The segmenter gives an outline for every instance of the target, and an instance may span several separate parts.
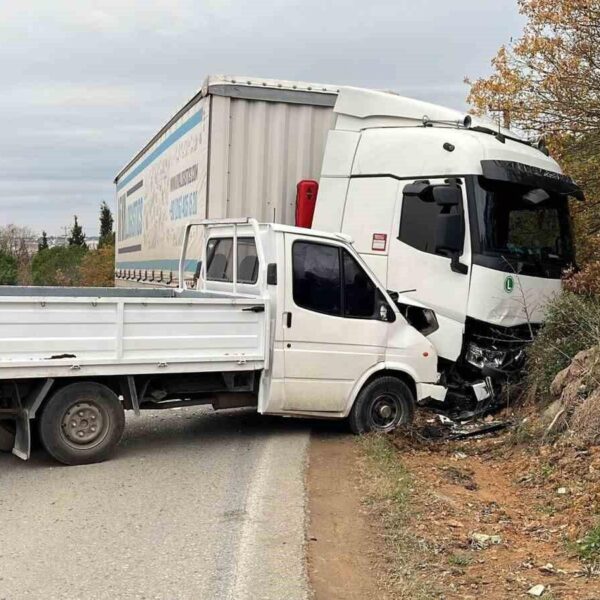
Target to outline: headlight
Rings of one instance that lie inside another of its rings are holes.
[[[496,368],[501,368],[506,358],[506,351],[485,349],[471,342],[467,348],[466,361],[472,365],[481,368],[488,366]]]

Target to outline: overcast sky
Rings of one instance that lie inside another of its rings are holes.
[[[523,23],[514,0],[351,0],[245,0],[0,0],[0,225],[14,223],[56,234],[78,214],[89,236],[97,233],[98,206],[104,199],[114,207],[114,174],[200,86],[206,75],[221,73],[392,89],[400,93],[458,108],[465,107],[464,75],[474,77],[490,73],[489,61],[499,46],[520,33]]]

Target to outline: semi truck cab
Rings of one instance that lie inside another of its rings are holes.
[[[488,121],[445,108],[387,93],[342,87],[335,106],[336,122],[328,137],[312,226],[318,229],[344,232],[353,238],[356,249],[389,291],[393,292],[401,309],[433,341],[440,358],[440,369],[450,390],[447,400],[470,398],[473,406],[491,396],[494,382],[500,382],[523,367],[524,348],[543,320],[545,301],[560,290],[561,272],[575,262],[568,208],[568,197],[583,198],[581,190],[561,170],[542,145],[533,145]]]

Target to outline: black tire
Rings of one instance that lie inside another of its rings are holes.
[[[39,431],[42,444],[48,453],[59,462],[68,465],[76,465],[96,463],[108,459],[121,439],[124,430],[125,420],[123,407],[117,396],[110,388],[96,382],[80,382],[68,385],[58,390],[45,404],[39,419]]]
[[[369,382],[358,394],[349,416],[349,424],[353,433],[360,434],[371,432],[388,432],[403,424],[413,422],[415,401],[412,391],[406,383],[394,376],[383,376]]]

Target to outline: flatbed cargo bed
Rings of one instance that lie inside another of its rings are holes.
[[[0,379],[95,375],[141,374],[159,371],[167,373],[213,370],[259,369],[265,355],[264,336],[264,312],[258,312],[265,302],[255,298],[239,298],[210,293],[170,289],[52,288],[2,287],[0,291]]]

